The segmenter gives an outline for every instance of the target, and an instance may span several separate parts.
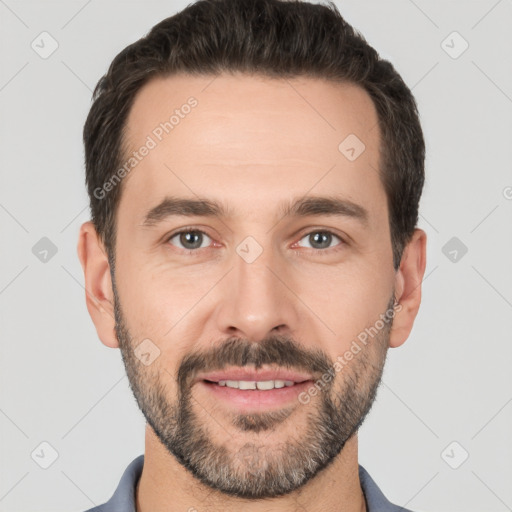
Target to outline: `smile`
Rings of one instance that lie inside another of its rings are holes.
[[[231,388],[243,390],[266,390],[279,389],[285,387],[290,387],[295,385],[294,381],[275,380],[257,381],[247,381],[239,380],[241,381],[229,380],[221,380],[216,383],[220,386],[225,386]]]

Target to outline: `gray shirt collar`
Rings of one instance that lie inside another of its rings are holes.
[[[136,512],[135,501],[135,489],[138,481],[141,475],[144,461],[144,455],[140,455],[130,463],[124,472],[117,488],[110,500],[102,505],[89,510],[86,512]],[[389,502],[366,470],[359,464],[359,476],[364,496],[365,496],[368,512],[411,512],[410,510],[395,505]]]

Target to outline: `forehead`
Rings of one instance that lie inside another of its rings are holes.
[[[141,215],[167,195],[210,197],[230,205],[230,211],[258,211],[258,207],[281,203],[283,198],[305,196],[309,191],[313,194],[337,194],[366,205],[372,215],[387,217],[385,193],[379,179],[379,142],[378,117],[373,103],[366,91],[356,85],[309,78],[277,79],[245,74],[215,76],[178,75],[150,80],[137,94],[126,123],[125,131],[126,161],[135,151],[141,153],[125,179],[121,203],[138,210]],[[138,151],[145,146],[151,149]]]

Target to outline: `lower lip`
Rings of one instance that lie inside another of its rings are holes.
[[[275,388],[271,390],[241,390],[204,381],[201,381],[197,383],[208,392],[217,398],[235,406],[238,410],[245,411],[265,410],[282,407],[294,401],[298,402],[298,396],[312,385],[312,381],[307,381],[295,384],[292,386],[280,388]]]

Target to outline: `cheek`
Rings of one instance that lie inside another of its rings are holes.
[[[334,332],[333,337],[326,336],[326,350],[333,359],[344,352],[357,337],[367,328],[375,324],[386,310],[391,294],[391,289],[389,283],[369,278],[373,275],[367,272],[360,276],[355,272],[345,272],[340,268],[335,273],[330,268],[328,272],[318,274],[314,279],[302,280],[300,297],[308,306],[314,314]]]
[[[132,324],[141,326],[145,324],[156,325],[170,322],[179,310],[185,298],[187,288],[183,285],[183,281],[179,276],[179,272],[163,268],[153,262],[140,251],[133,256],[127,251],[116,263],[116,283],[122,300],[123,308],[129,316]],[[189,282],[189,292],[191,287]]]
[[[118,286],[124,315],[130,326],[130,330],[136,344],[146,339],[153,341],[160,349],[158,364],[173,373],[182,358],[189,353],[194,344],[201,339],[201,327],[204,323],[204,308],[208,301],[200,299],[204,298],[217,280],[204,275],[202,280],[198,276],[182,275],[175,271],[153,267],[149,268],[139,264],[129,272],[125,272]]]

